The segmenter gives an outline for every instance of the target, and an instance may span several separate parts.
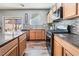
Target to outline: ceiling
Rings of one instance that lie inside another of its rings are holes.
[[[0,9],[50,9],[52,7],[52,3],[0,3]]]

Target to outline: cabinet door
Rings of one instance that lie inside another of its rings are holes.
[[[30,40],[35,40],[36,39],[36,35],[34,34],[36,34],[34,30],[30,30]]]
[[[26,40],[24,40],[20,42],[19,45],[19,55],[23,55],[26,48]]]
[[[78,6],[77,13],[79,16],[79,3],[76,5]]]
[[[59,43],[54,40],[54,56],[62,56],[62,47]]]
[[[23,55],[25,51],[26,47],[26,33],[22,35],[19,37],[19,55]]]
[[[15,46],[4,55],[6,56],[18,56],[18,46],[17,45]]]
[[[36,30],[36,40],[41,40],[41,30]]]
[[[27,42],[30,38],[30,34],[28,30],[26,33],[27,38],[26,36],[26,38]]]
[[[68,51],[65,49],[64,50],[64,56],[72,56],[72,54]]]
[[[63,3],[63,15],[64,19],[69,18],[76,15],[76,3]]]
[[[8,51],[13,51],[11,49],[15,48],[13,47],[17,45],[18,45],[18,38],[15,38],[14,40],[8,43],[2,47],[0,49],[0,56],[3,55],[7,55],[11,52],[8,53]]]

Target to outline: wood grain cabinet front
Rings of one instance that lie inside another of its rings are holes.
[[[54,40],[54,56],[79,56],[79,48],[77,47],[65,40],[65,38],[61,38],[61,37],[55,35]]]
[[[41,40],[45,40],[45,30],[41,29],[33,29],[31,30],[30,31],[30,40],[38,40],[36,41]]]
[[[58,42],[54,40],[54,56],[62,56],[62,47]]]
[[[42,38],[41,39],[42,34],[41,36],[42,32],[41,34],[42,31],[40,30],[36,30],[36,40],[41,40]]]
[[[19,48],[19,53],[20,57],[22,54],[23,56],[26,48],[26,33],[22,35],[19,37],[19,45],[18,43],[19,47],[18,50]]]
[[[77,3],[77,13],[79,16],[79,3]]]
[[[29,34],[30,32],[30,40],[35,40],[36,38],[36,34],[35,30],[30,30]]]
[[[17,38],[12,41],[8,43],[2,47],[0,49],[0,55],[5,56],[9,56],[10,55],[15,56],[13,55],[18,55],[18,49],[17,51],[18,45],[18,38]],[[16,53],[15,51],[16,49]]]
[[[77,11],[76,8],[76,3],[64,3],[62,4],[63,8],[63,17],[64,19],[73,18],[74,15],[75,17],[77,13],[75,12]]]
[[[18,45],[15,46],[4,55],[6,56],[18,56]]]
[[[70,52],[65,49],[64,49],[63,53],[65,53],[62,55],[67,56],[73,56]]]

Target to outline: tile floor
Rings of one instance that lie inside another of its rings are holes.
[[[49,56],[49,54],[46,46],[46,42],[44,41],[28,41],[27,43],[27,47],[25,52],[25,56]]]

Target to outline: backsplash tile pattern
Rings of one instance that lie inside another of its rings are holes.
[[[55,24],[56,28],[62,29],[66,29],[68,25],[71,25],[73,27],[71,29],[71,33],[78,34],[79,36],[79,18],[75,18],[77,19],[69,20],[64,20]]]

